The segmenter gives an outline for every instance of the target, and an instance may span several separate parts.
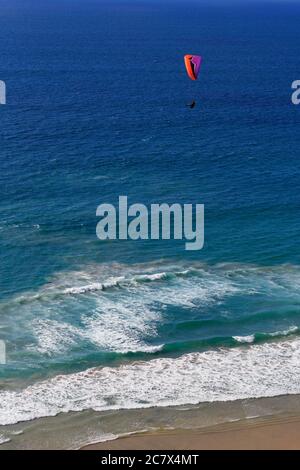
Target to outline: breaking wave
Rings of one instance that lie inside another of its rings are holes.
[[[97,410],[110,410],[193,404],[204,402],[222,401],[300,393],[300,339],[238,348],[186,354],[176,359],[168,358],[153,359],[146,362],[141,361],[118,367],[93,368],[79,373],[58,376],[32,385],[22,390],[0,392],[0,424],[5,425],[47,416],[53,416],[63,412],[78,411],[90,409]]]

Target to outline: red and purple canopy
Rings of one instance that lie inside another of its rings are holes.
[[[193,55],[185,55],[184,58],[186,68],[188,75],[191,79],[192,80],[197,80],[201,65],[202,61],[202,57],[201,56]]]

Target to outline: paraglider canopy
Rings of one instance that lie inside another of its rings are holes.
[[[191,80],[197,80],[200,69],[202,58],[201,56],[193,55],[184,55],[185,68],[186,66],[187,73]]]

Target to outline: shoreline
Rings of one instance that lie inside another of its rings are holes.
[[[190,405],[175,407],[157,407],[142,409],[127,409],[102,412],[92,410],[64,413],[31,421],[21,422],[14,425],[2,426],[0,434],[3,442],[0,446],[0,450],[91,450],[156,450],[253,449],[300,449],[300,395],[286,395],[276,397],[249,399],[230,402],[203,403],[196,406]]]
[[[80,450],[112,450],[116,451],[121,450],[174,450],[300,450],[300,415],[297,416],[283,417],[254,418],[241,420],[234,422],[198,429],[187,429],[163,430],[159,431],[142,433],[120,437],[114,440],[97,443],[82,447]]]

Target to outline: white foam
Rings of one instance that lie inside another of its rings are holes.
[[[273,337],[282,336],[288,336],[299,331],[299,328],[296,326],[291,326],[291,327],[285,330],[273,332],[274,333],[269,333],[269,336]]]
[[[248,335],[246,336],[233,336],[233,339],[240,343],[253,343],[255,340],[255,335]]]
[[[198,263],[180,264],[175,265],[161,261],[130,266],[118,264],[88,265],[79,270],[58,273],[46,284],[37,291],[25,293],[0,305],[2,321],[10,327],[12,319],[14,331],[24,348],[17,351],[21,358],[24,350],[35,354],[38,361],[44,360],[41,355],[53,356],[67,353],[72,356],[73,346],[94,352],[96,346],[99,350],[122,353],[142,351],[152,353],[162,349],[164,339],[158,340],[159,327],[165,320],[165,315],[169,307],[179,307],[186,309],[187,319],[191,311],[196,309],[198,315],[205,313],[210,305],[223,302],[229,297],[251,295],[257,292],[272,296],[285,297],[291,302],[297,301],[300,297],[297,281],[300,276],[299,267],[284,266],[271,268],[262,268],[255,266],[225,264],[217,266],[207,266]],[[237,342],[251,344],[254,340],[253,335],[243,336],[239,335],[234,337]],[[290,329],[285,332],[276,332],[270,336],[287,335],[293,333]]]
[[[81,294],[89,292],[94,292],[99,290],[99,291],[103,290],[103,284],[99,283],[93,283],[95,284],[85,285],[87,286],[74,287],[66,288],[63,293],[69,295],[67,294],[74,295]]]
[[[231,281],[218,274],[209,275],[202,270],[179,269],[173,266],[168,266],[168,270],[159,270],[157,266],[149,264],[146,273],[143,265],[131,267],[119,265],[105,266],[90,266],[88,270],[84,270],[58,274],[49,284],[40,289],[38,293],[27,295],[22,300],[22,317],[18,323],[23,332],[29,328],[33,341],[26,349],[39,354],[52,355],[65,353],[77,343],[88,341],[101,350],[120,353],[137,352],[155,353],[163,348],[163,343],[156,344],[157,327],[163,320],[163,315],[166,306],[181,306],[187,308],[201,307],[220,300],[224,297],[235,293],[239,290]],[[116,293],[113,288],[119,288]]]
[[[168,278],[168,273],[164,272],[158,273],[148,274],[136,276],[136,280],[139,281],[154,281],[166,279]],[[173,274],[176,275],[176,273]]]
[[[80,442],[74,446],[74,450],[79,450],[83,447],[88,445],[89,446],[100,443],[105,442],[110,442],[121,438],[148,432],[150,430],[148,429],[142,429],[137,432],[135,432],[137,431],[118,434],[114,434],[110,433],[106,434],[101,434],[99,435],[95,433],[94,434],[89,436],[88,440],[85,439],[84,442]]]
[[[90,409],[99,410],[109,410],[192,404],[204,402],[222,401],[300,393],[300,339],[295,340],[257,345],[252,345],[247,348],[224,349],[184,355],[176,359],[164,358],[143,362],[138,362],[114,368],[89,369],[83,372],[67,375],[62,375],[30,386],[22,391],[0,391],[0,424],[4,425],[46,416],[53,416],[61,412],[77,411]]]
[[[133,352],[147,352],[152,353],[162,349],[163,345],[149,345],[146,340],[157,336],[156,324],[161,320],[161,316],[159,312],[149,307],[146,302],[136,297],[126,297],[115,300],[116,299],[104,298],[94,300],[97,306],[95,310],[82,318],[82,323],[84,326],[84,334],[91,342],[95,344],[102,350],[124,353]]]
[[[10,442],[10,439],[4,435],[2,434],[0,434],[0,445]]]
[[[31,344],[26,348],[30,351],[35,351],[49,356],[61,353],[67,350],[71,345],[75,344],[82,335],[81,330],[67,323],[55,320],[38,318],[33,320],[31,324],[32,332],[36,340],[36,344]]]
[[[65,294],[69,294],[74,295],[83,294],[91,292],[95,292],[100,291],[114,287],[118,287],[123,280],[125,279],[122,275],[121,277],[111,278],[109,279],[105,282],[101,283],[97,282],[87,285],[86,285],[75,287],[66,288],[63,292]]]
[[[274,338],[278,337],[287,336],[297,333],[300,329],[296,326],[291,326],[285,330],[281,330],[269,333],[263,333],[262,335],[266,337]],[[234,340],[240,343],[254,343],[256,337],[255,333],[251,335],[241,336],[233,336]]]

